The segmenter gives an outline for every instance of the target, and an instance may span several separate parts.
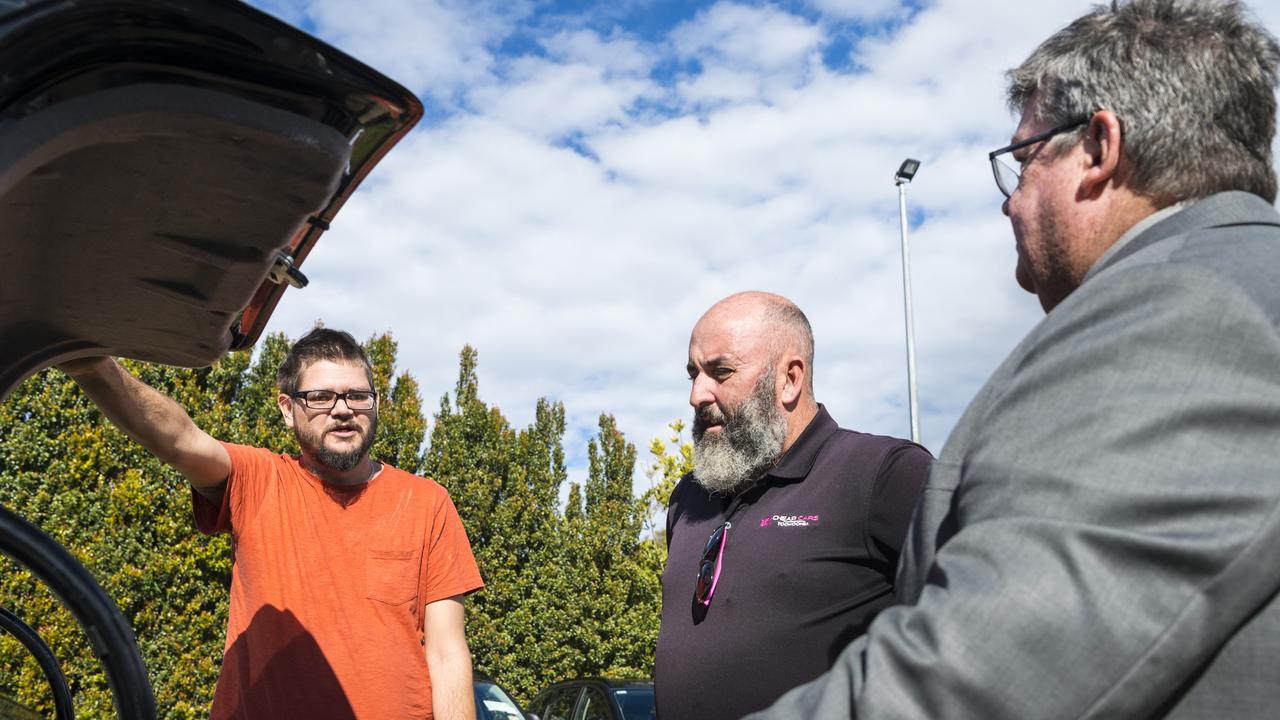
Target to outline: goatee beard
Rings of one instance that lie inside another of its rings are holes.
[[[349,471],[355,467],[364,455],[366,448],[362,448],[357,451],[343,452],[334,451],[321,447],[316,450],[314,454],[316,462],[328,469],[343,472]]]
[[[335,428],[327,428],[313,443],[309,438],[305,438],[298,430],[299,425],[295,425],[295,436],[304,452],[309,451],[319,465],[326,469],[342,473],[354,469],[365,456],[371,446],[376,435],[377,423],[377,417],[372,417],[368,432],[363,434],[361,443],[357,448],[347,451],[337,451],[327,448],[323,443],[324,434]],[[355,427],[340,424],[338,427]]]
[[[694,455],[694,479],[712,494],[732,494],[755,480],[774,467],[781,456],[787,429],[786,418],[777,406],[772,373],[764,373],[748,398],[726,418],[714,404],[696,409],[693,423]],[[706,433],[708,425],[723,424],[719,433]]]

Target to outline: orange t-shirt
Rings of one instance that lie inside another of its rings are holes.
[[[256,448],[224,443],[233,465],[219,506],[193,491],[195,522],[203,533],[231,532],[234,551],[228,626],[224,658],[210,718],[360,720],[432,718],[431,691],[424,651],[423,607],[428,603],[476,590],[483,585],[460,519],[446,491],[435,482],[386,466],[366,484],[353,487],[327,484],[304,469],[296,458]]]

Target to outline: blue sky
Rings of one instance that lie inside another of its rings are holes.
[[[365,182],[305,263],[311,287],[286,294],[269,327],[297,336],[318,319],[362,337],[390,329],[399,342],[401,365],[420,381],[429,408],[456,381],[457,353],[468,342],[480,351],[481,394],[519,426],[531,422],[535,401],[543,395],[564,402],[571,427],[565,444],[574,478],[584,475],[586,442],[601,411],[611,413],[641,452],[669,421],[690,416],[684,367],[689,330],[706,307],[736,290],[763,289],[795,299],[815,326],[815,393],[843,426],[904,437],[908,432],[896,189],[892,174],[906,156],[924,161],[909,192],[922,440],[938,453],[961,411],[1002,358],[1042,316],[1037,302],[1013,283],[1014,243],[985,154],[1007,142],[1016,122],[1003,102],[1003,72],[1023,59],[1039,41],[1090,7],[1087,1],[957,0],[804,0],[753,2],[450,0],[275,0],[256,4],[387,73],[423,97],[429,115]],[[1251,4],[1272,32],[1280,31],[1280,0]],[[351,268],[376,268],[374,278]]]

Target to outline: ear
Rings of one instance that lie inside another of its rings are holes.
[[[277,397],[277,405],[282,415],[285,425],[292,430],[293,427],[293,411],[292,413],[293,399],[288,395],[280,392]]]
[[[783,386],[779,394],[779,400],[786,407],[794,407],[803,393],[807,375],[807,368],[803,359],[798,356],[792,356],[785,361],[784,369],[785,373]]]
[[[1109,110],[1100,110],[1093,115],[1086,129],[1082,145],[1087,159],[1080,185],[1080,193],[1086,197],[1096,197],[1118,176],[1123,150],[1123,140],[1121,123],[1115,113]]]

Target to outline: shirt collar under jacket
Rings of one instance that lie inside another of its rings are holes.
[[[1163,220],[1194,204],[1194,200],[1184,200],[1161,209],[1142,219],[1128,230],[1109,248],[1097,259],[1081,281],[1086,281],[1098,272],[1105,266],[1110,258],[1117,254],[1134,239],[1153,226]]]

